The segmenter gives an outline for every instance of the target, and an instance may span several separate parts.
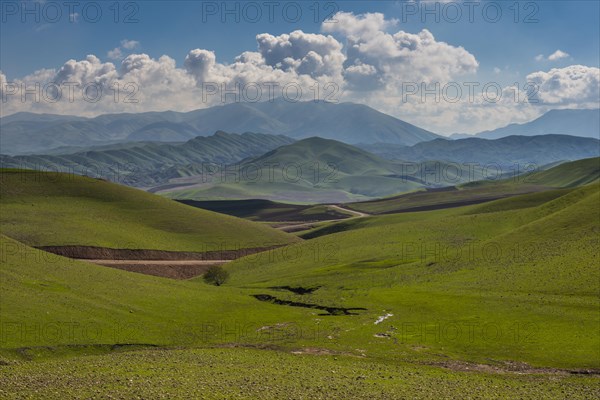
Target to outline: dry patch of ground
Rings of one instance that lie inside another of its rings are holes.
[[[81,260],[108,267],[149,275],[182,280],[189,279],[203,274],[207,271],[209,267],[216,265],[223,265],[231,260],[104,260],[100,259],[98,260]]]
[[[38,249],[62,256],[113,268],[149,275],[174,279],[190,279],[204,274],[211,266],[224,264],[234,259],[282,247],[278,246],[263,247],[232,250],[224,250],[201,252],[187,252],[141,249],[117,249],[89,246],[48,246],[40,247]]]

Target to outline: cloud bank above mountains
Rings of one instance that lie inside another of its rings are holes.
[[[476,95],[487,82],[472,90],[465,82],[478,83],[477,75],[479,66],[476,56],[461,46],[440,41],[427,29],[412,33],[397,29],[398,22],[379,13],[359,14],[340,12],[321,25],[321,33],[308,33],[298,30],[276,36],[265,32],[256,36],[257,49],[241,53],[230,63],[219,62],[214,51],[199,48],[190,50],[184,60],[177,61],[166,54],[156,59],[135,51],[141,44],[133,40],[123,40],[121,46],[109,51],[111,58],[125,57],[119,62],[103,61],[95,55],[88,55],[84,60],[69,60],[57,69],[43,69],[24,77],[7,77],[0,72],[3,116],[19,111],[43,112],[92,116],[105,113],[174,110],[185,111],[217,105],[223,102],[265,100],[283,95],[293,99],[301,92],[300,100],[320,99],[359,102],[436,132],[449,134],[455,131],[473,132],[534,118],[549,108],[587,108],[599,106],[600,70],[594,67],[575,65],[530,73],[526,80],[535,85],[535,90],[521,87],[517,97],[510,88],[488,85],[487,90],[501,93],[502,97]],[[222,89],[228,90],[230,94],[223,96]]]

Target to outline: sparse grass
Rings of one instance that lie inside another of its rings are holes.
[[[291,354],[277,351],[236,348],[232,349],[153,350],[95,356],[86,356],[63,360],[21,363],[11,366],[0,366],[0,395],[5,399],[28,398],[62,399],[69,398],[97,398],[109,395],[113,398],[182,399],[196,398],[217,399],[393,399],[474,398],[497,399],[515,398],[526,399],[590,399],[600,397],[600,380],[594,377],[545,374],[494,373],[470,371],[456,371],[429,366],[387,362],[380,360],[340,355]]]

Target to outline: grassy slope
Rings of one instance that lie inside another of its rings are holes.
[[[343,219],[353,216],[348,212],[343,212],[336,209],[332,209],[325,205],[300,205],[274,202],[267,200],[254,199],[250,200],[210,201],[182,201],[182,203],[192,206],[208,210],[251,220],[258,221],[278,222],[279,221],[311,221],[322,220]]]
[[[525,181],[527,183],[540,184],[553,187],[571,187],[588,184],[597,181],[600,177],[600,158],[597,157],[561,164],[553,168],[530,174]]]
[[[248,160],[239,166],[238,181],[233,177],[214,181],[210,184],[196,187],[171,188],[161,192],[166,196],[175,199],[208,199],[212,200],[264,198],[277,201],[305,203],[345,202],[366,200],[396,193],[420,189],[426,186],[442,186],[466,181],[465,177],[456,175],[455,168],[445,169],[446,163],[434,161],[417,165],[405,165],[399,162],[388,161],[368,152],[340,142],[315,137],[282,146],[265,154],[260,157]],[[481,179],[482,173],[481,169],[475,169],[473,173],[476,179]],[[447,172],[442,176],[432,177],[435,170]]]
[[[9,348],[28,346],[54,346],[21,350],[21,356],[50,357],[48,361],[2,366],[1,385],[7,398],[36,391],[48,398],[64,397],[64,393],[88,398],[102,381],[102,390],[125,396],[155,397],[161,393],[181,398],[197,392],[230,398],[234,396],[280,398],[283,393],[311,398],[328,397],[335,386],[343,397],[447,397],[469,393],[483,397],[594,398],[600,389],[597,378],[458,372],[402,362],[443,363],[459,359],[506,367],[508,360],[568,368],[599,367],[597,236],[599,189],[597,184],[577,189],[559,197],[540,194],[524,203],[521,197],[464,208],[383,216],[360,220],[361,229],[328,236],[263,255],[238,260],[228,266],[233,275],[231,283],[218,289],[198,281],[171,281],[72,261],[33,249],[1,235],[0,288],[2,292],[0,356],[11,359],[17,354]],[[321,347],[367,357],[298,356],[276,352],[237,349],[213,350],[155,351],[103,355],[104,347],[61,348],[67,344],[130,343],[194,346],[233,342],[286,348]],[[318,304],[368,308],[354,316],[321,316],[314,310],[260,303],[248,295],[268,292],[280,298]],[[266,288],[275,285],[324,286],[312,294],[301,296]],[[415,249],[423,243],[430,251],[434,245],[451,246],[448,253],[420,255]],[[395,314],[377,326],[374,319],[389,312]],[[181,382],[181,391],[164,384],[168,380]],[[67,360],[55,358],[75,353],[81,356]],[[456,250],[470,242],[473,250]],[[505,203],[512,201],[518,205],[514,211]],[[493,249],[501,249],[500,257],[493,256]],[[390,336],[381,338],[372,335],[384,333]]]
[[[195,167],[201,172],[203,166],[222,163],[234,163],[251,156],[257,156],[267,150],[291,143],[292,139],[282,136],[246,133],[240,135],[218,132],[208,137],[197,137],[182,144],[150,143],[133,143],[113,144],[105,148],[82,150],[74,154],[17,156],[13,157],[1,156],[0,160],[5,168],[46,169],[53,171],[74,171],[80,174],[84,173],[138,187],[149,187],[164,183],[169,179],[182,177]]]
[[[247,248],[289,243],[297,239],[289,235],[259,224],[187,206],[141,191],[94,179],[67,174],[44,173],[19,170],[3,170],[0,176],[2,213],[0,217],[2,233],[32,246],[69,245],[82,245],[118,248],[154,249],[180,251],[197,251],[214,250],[216,246],[222,246],[226,249]]]
[[[597,246],[599,186],[594,184],[565,194],[561,197],[540,195],[525,209],[519,196],[503,202],[515,201],[517,210],[510,210],[500,201],[498,210],[493,210],[494,203],[449,210],[377,217],[349,222],[361,225],[358,229],[326,236],[281,251],[281,256],[266,264],[251,265],[241,259],[227,266],[233,275],[230,285],[261,288],[284,285],[309,287],[324,286],[303,301],[341,304],[347,307],[366,307],[368,311],[351,319],[342,319],[340,341],[379,351],[401,348],[409,353],[412,345],[420,355],[440,353],[475,360],[521,360],[541,365],[599,366],[599,307],[597,283],[599,279]],[[455,328],[454,323],[461,327],[459,338],[450,338],[449,334],[425,334],[418,329]],[[372,324],[375,318],[388,312],[395,314],[379,327]],[[292,262],[283,261],[284,254],[303,254]],[[391,339],[369,338],[374,334],[388,331]],[[469,337],[469,326],[477,327],[473,337]]]
[[[559,188],[573,187],[594,182],[600,178],[600,158],[590,158],[572,162],[564,163],[549,169],[497,181],[477,181],[456,186],[456,190],[448,191],[421,191],[372,201],[349,204],[350,208],[360,211],[377,214],[403,211],[418,207],[474,201],[481,201],[492,200],[496,198]]]
[[[2,238],[2,321],[25,324],[64,321],[100,324],[104,333],[101,343],[199,344],[198,325],[207,321],[252,323],[250,338],[220,337],[216,341],[258,341],[257,329],[271,323],[292,323],[304,329],[319,327],[328,339],[304,336],[288,338],[287,345],[312,344],[352,352],[363,348],[371,357],[438,360],[440,354],[454,358],[488,363],[503,360],[517,360],[543,366],[576,367],[598,367],[598,315],[597,270],[598,184],[593,184],[559,196],[539,196],[524,209],[520,197],[478,206],[430,212],[401,214],[355,220],[361,229],[335,234],[236,261],[227,266],[233,275],[227,287],[215,288],[203,284],[201,280],[178,282],[134,274],[65,259],[32,249],[9,238]],[[249,296],[264,292],[283,299],[336,307],[367,307],[356,316],[324,317],[316,310],[261,303]],[[52,335],[18,335],[14,333],[4,334],[2,347],[57,344]],[[462,331],[458,338],[419,332],[420,327],[434,330],[437,323],[443,330],[457,323]],[[109,336],[120,323],[135,323],[142,328],[127,338]],[[312,294],[301,296],[268,287],[283,286],[322,287]],[[58,344],[98,343],[98,338],[81,336],[76,340],[61,335]],[[395,315],[380,325],[373,325],[376,318],[389,312]],[[517,210],[507,209],[506,201],[515,201]],[[497,337],[490,337],[496,328],[503,332]],[[372,336],[382,333],[390,334],[386,339]],[[468,334],[469,325],[474,328],[473,337]]]
[[[261,340],[256,330],[264,325],[283,320],[302,320],[302,311],[269,307],[253,299],[240,289],[210,286],[201,282],[178,281],[131,273],[65,258],[34,249],[1,235],[0,287],[2,294],[0,309],[2,332],[0,336],[0,348],[8,349],[26,346],[53,346],[82,344],[142,343],[160,345],[199,345],[213,342],[236,341],[245,331],[249,342]],[[219,329],[227,329],[229,333],[222,334]]]

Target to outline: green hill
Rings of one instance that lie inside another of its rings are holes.
[[[164,184],[170,180],[196,174],[202,174],[209,165],[229,164],[241,161],[246,158],[258,156],[269,150],[294,142],[288,137],[253,133],[235,134],[219,131],[211,136],[194,138],[183,143],[172,144],[162,143],[127,143],[107,145],[89,149],[76,151],[70,154],[10,156],[0,155],[0,164],[5,168],[35,169],[62,172],[72,172],[82,175],[89,175],[136,187],[152,187]]]
[[[360,147],[386,159],[397,160],[405,160],[417,162],[427,160],[442,160],[458,163],[478,163],[484,165],[499,165],[506,169],[514,170],[516,165],[523,167],[530,165],[540,166],[559,161],[569,161],[600,156],[600,140],[590,137],[586,138],[571,136],[564,134],[540,134],[536,136],[511,136],[495,139],[486,139],[475,137],[453,140],[439,138],[434,140],[418,143],[411,147],[385,143],[360,145]]]
[[[536,201],[523,208],[521,196],[503,200],[505,204],[497,210],[475,206],[436,211],[379,216],[348,221],[354,229],[317,238],[278,251],[279,257],[258,265],[239,259],[227,265],[233,287],[246,287],[281,300],[367,308],[350,319],[339,319],[339,338],[336,343],[348,342],[348,348],[368,349],[384,357],[386,352],[422,359],[441,353],[480,362],[498,362],[518,359],[536,365],[577,365],[598,368],[599,317],[597,232],[600,228],[599,185],[593,184]],[[272,289],[281,287],[319,288],[309,295],[300,296]],[[286,254],[302,254],[293,262],[285,261]],[[373,324],[377,317],[392,314],[382,324]]]
[[[379,175],[397,173],[397,167],[392,163],[358,148],[338,141],[316,137],[302,140],[292,144],[282,146],[250,161],[259,165],[268,163],[285,165],[290,164],[303,165],[312,162],[317,162],[323,165],[331,164],[336,166],[336,171],[347,175],[368,174]]]
[[[257,397],[280,398],[285,395],[320,397],[324,388],[336,387],[343,398],[414,397],[415,391],[425,397],[450,397],[467,392],[490,398],[522,397],[527,398],[596,398],[598,393],[600,302],[597,289],[600,185],[595,183],[545,197],[548,191],[467,207],[354,219],[355,229],[310,240],[234,261],[226,266],[232,279],[221,288],[204,284],[202,280],[176,281],[106,268],[49,254],[0,234],[0,288],[1,292],[0,381],[4,395],[19,397],[92,397],[100,382],[118,397],[151,397],[167,393],[173,397],[217,393],[229,398],[253,392]],[[107,226],[113,212],[124,226],[136,228],[135,236],[145,236],[157,224],[156,211],[167,209],[170,216],[191,208],[181,205],[169,210],[170,201],[93,179],[75,177],[76,184],[48,180],[48,173],[31,185],[18,182],[33,178],[17,170],[2,174],[2,218],[8,215],[21,225],[33,222],[25,207],[46,209],[37,217],[62,229],[54,233],[63,242],[78,235],[82,241],[91,231],[64,233],[66,218],[91,226],[80,206],[93,218],[100,236],[109,234]],[[174,231],[193,228],[180,218],[162,238],[166,248],[181,248],[182,240]],[[211,216],[211,229],[235,219],[200,211],[189,215]],[[145,220],[131,220],[130,210],[143,209]],[[174,377],[186,383],[181,388],[168,384]],[[236,227],[240,231],[257,226],[249,221]],[[17,232],[3,219],[2,226]]]
[[[49,254],[2,236],[1,287],[2,291],[3,353],[14,356],[10,349],[29,346],[28,355],[57,351],[110,351],[102,348],[70,348],[61,346],[121,343],[188,346],[212,344],[269,345],[279,333],[277,344],[287,348],[318,346],[334,352],[381,360],[434,364],[454,360],[497,365],[503,368],[517,361],[543,367],[578,368],[598,368],[598,297],[597,240],[600,186],[592,184],[526,208],[477,211],[479,206],[364,218],[357,229],[306,241],[265,254],[245,257],[227,265],[232,281],[218,288],[204,284],[201,280],[175,281],[114,270]],[[75,335],[35,334],[35,327],[58,324],[78,323]],[[90,334],[90,326],[104,334],[100,337]],[[519,197],[501,201],[519,203]],[[290,325],[296,334],[284,329]],[[89,329],[84,336],[81,326]]]
[[[550,187],[574,187],[583,185],[598,181],[600,178],[600,158],[597,157],[561,164],[553,168],[529,174],[525,178],[524,184],[531,184],[542,185]]]
[[[560,188],[567,188],[583,185],[597,181],[600,177],[600,158],[591,158],[560,164],[551,168],[499,180],[474,181],[455,186],[439,189],[420,191],[371,201],[348,204],[348,208],[364,212],[376,214],[431,210],[480,203],[521,194],[550,190]]]
[[[474,178],[481,179],[482,175],[481,169],[474,169],[472,178],[448,166],[445,162],[432,161],[416,164],[389,161],[353,146],[332,140],[314,137],[279,147],[263,155],[229,167],[227,175],[219,174],[209,183],[196,179],[195,186],[190,179],[180,187],[168,187],[160,192],[166,196],[174,199],[203,200],[248,199],[258,198],[284,202],[309,203],[332,203],[365,200],[428,187],[440,187]],[[445,171],[444,175],[438,172]]]
[[[76,245],[128,249],[147,249],[203,252],[209,246],[221,246],[225,249],[259,247],[294,242],[294,237],[260,224],[184,205],[155,195],[96,179],[67,174],[20,170],[2,170],[0,177],[0,204],[2,208],[0,219],[3,234],[31,246],[53,246]]]

